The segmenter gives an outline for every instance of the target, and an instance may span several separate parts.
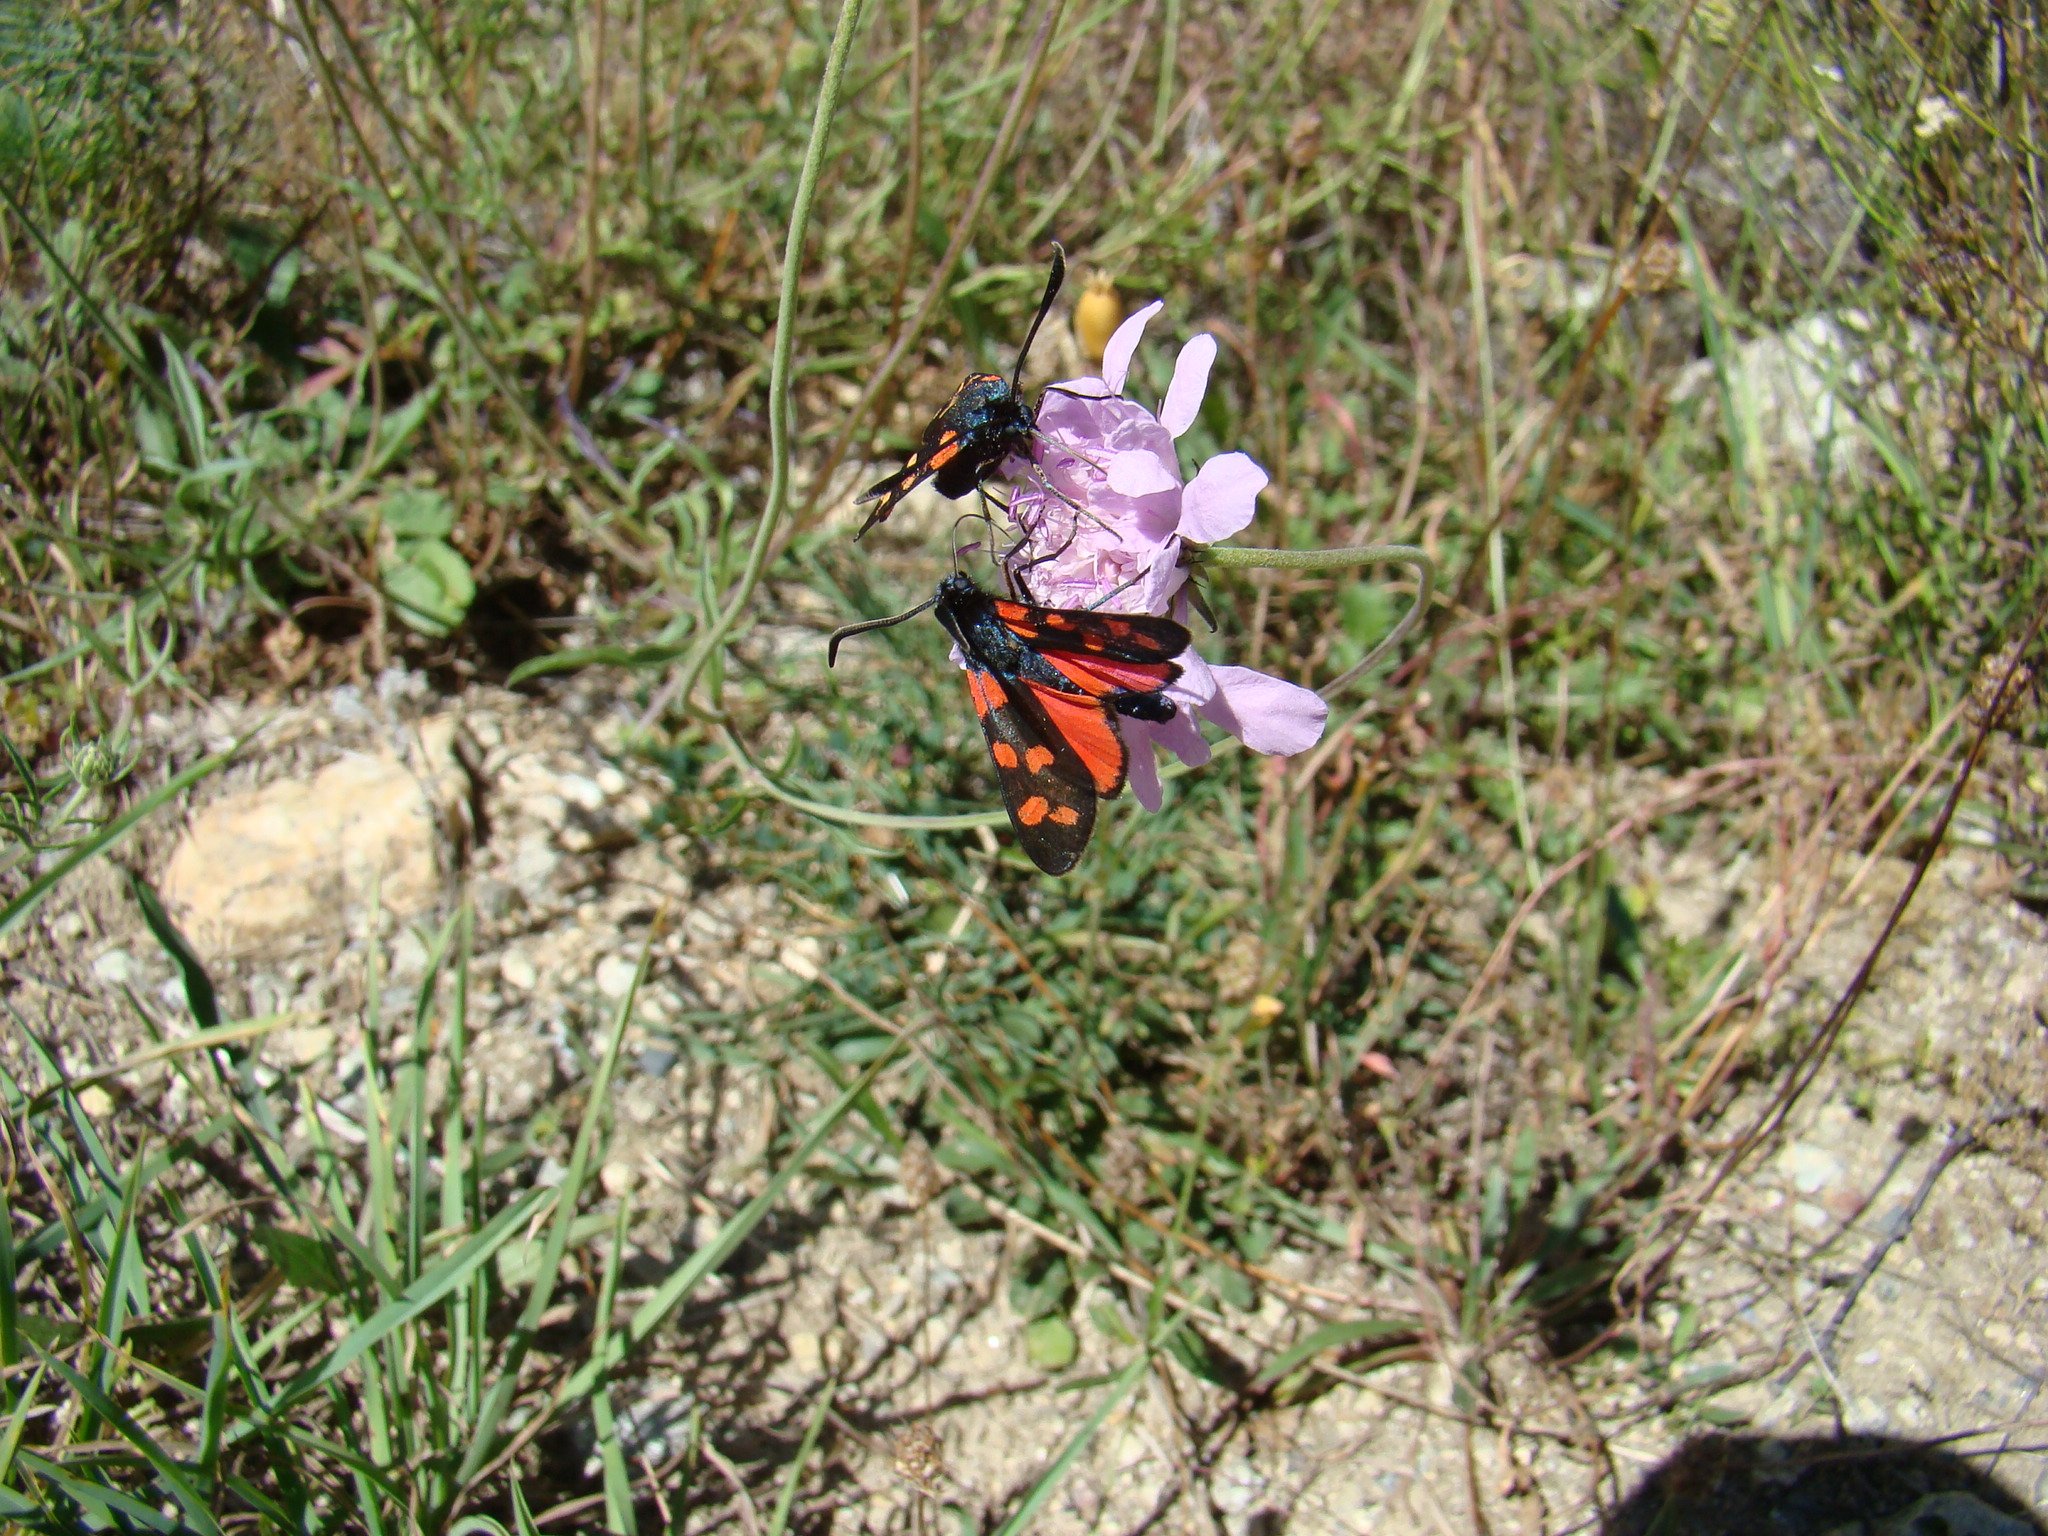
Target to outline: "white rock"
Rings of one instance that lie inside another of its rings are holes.
[[[563,800],[587,812],[594,812],[602,808],[606,799],[605,793],[596,780],[579,774],[564,774],[556,780],[556,791]]]
[[[221,953],[246,953],[284,941],[329,937],[345,932],[350,912],[367,907],[373,896],[384,910],[402,918],[424,915],[442,894],[435,845],[439,819],[418,779],[393,756],[350,755],[304,780],[281,780],[213,802],[195,816],[171,856],[159,882],[167,908],[197,945]]]
[[[110,986],[120,986],[134,980],[135,966],[133,959],[124,949],[114,948],[106,951],[93,961],[92,970],[96,978]]]
[[[283,1030],[273,1037],[279,1055],[294,1066],[309,1067],[330,1058],[336,1046],[337,1034],[334,1028],[324,1025],[309,1025]]]
[[[637,970],[636,959],[620,955],[609,955],[598,962],[595,974],[596,985],[601,995],[613,1001],[623,999],[631,989]]]
[[[521,950],[506,950],[499,959],[499,977],[506,986],[522,992],[530,992],[537,983],[538,975],[534,962]]]
[[[1810,1195],[1830,1187],[1841,1179],[1844,1169],[1841,1159],[1830,1150],[1803,1142],[1791,1144],[1780,1157],[1780,1165],[1799,1193]]]
[[[806,935],[792,939],[782,946],[777,955],[777,963],[803,982],[814,982],[820,977],[825,956],[825,946],[818,937]]]

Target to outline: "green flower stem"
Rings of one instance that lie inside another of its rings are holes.
[[[826,62],[812,127],[790,214],[769,379],[770,479],[768,494],[741,574],[729,600],[703,632],[679,668],[673,694],[687,708],[698,681],[747,608],[763,574],[776,531],[787,510],[792,439],[790,389],[803,250],[831,127],[864,0],[843,0]]]
[[[1334,698],[1391,652],[1421,620],[1432,598],[1435,578],[1434,560],[1417,546],[1386,544],[1315,550],[1301,550],[1232,546],[1189,546],[1188,561],[1190,566],[1253,569],[1327,570],[1382,563],[1397,563],[1413,566],[1419,574],[1419,588],[1414,603],[1393,629],[1360,661],[1317,691],[1324,700]]]
[[[1433,585],[1434,561],[1418,546],[1387,544],[1311,550],[1215,545],[1187,545],[1187,563],[1197,567],[1325,570],[1380,563],[1400,563],[1413,565],[1425,572],[1425,586]]]
[[[750,754],[733,730],[722,726],[720,733],[728,748],[767,795],[817,819],[848,826],[921,831],[966,830],[981,827],[999,827],[1007,824],[1006,812],[994,811],[936,815],[915,815],[861,812],[810,798],[784,784]]]

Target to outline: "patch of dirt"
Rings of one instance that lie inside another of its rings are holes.
[[[1650,1353],[1683,1339],[1675,1360],[1624,1369],[1610,1352],[1567,1366],[1528,1348],[1462,1364],[1398,1364],[1286,1407],[1259,1405],[1175,1368],[1143,1377],[1110,1413],[1036,1523],[1042,1531],[1463,1531],[1644,1530],[1706,1486],[1778,1489],[1790,1507],[1841,1461],[1895,1469],[1887,1504],[1833,1517],[1879,1522],[1947,1489],[1994,1510],[2048,1509],[2041,1387],[2048,1378],[2048,1198],[2038,1157],[2013,1156],[1992,1134],[1954,1140],[2021,1092],[2038,1101],[2048,993],[2048,924],[2013,900],[1997,859],[1965,850],[1938,861],[1826,1068],[1774,1146],[1714,1192],[1671,1268]],[[773,1134],[826,1101],[833,1086],[803,1061],[760,1070],[773,1044],[747,1036],[760,1005],[793,997],[829,966],[829,940],[775,889],[725,880],[691,837],[658,821],[666,791],[621,750],[632,721],[600,689],[572,687],[545,703],[484,689],[441,711],[401,679],[369,695],[343,689],[268,719],[252,759],[197,792],[197,827],[283,782],[314,786],[338,761],[440,762],[426,782],[463,785],[458,811],[429,821],[446,882],[436,912],[402,926],[353,895],[307,943],[219,945],[212,957],[229,1016],[283,1015],[258,1047],[266,1073],[300,1075],[338,1125],[360,1115],[366,963],[376,936],[388,1050],[412,1027],[414,999],[458,890],[475,905],[469,1047],[494,1124],[517,1125],[582,1076],[646,953],[603,1188],[634,1197],[629,1307],[760,1187]],[[1080,1358],[1059,1374],[1033,1368],[1008,1293],[1015,1262],[1036,1240],[1027,1222],[1000,1211],[969,1232],[888,1182],[867,1190],[803,1184],[614,1394],[629,1443],[659,1464],[689,1403],[701,1403],[729,1460],[767,1475],[786,1460],[825,1380],[837,1381],[828,1451],[839,1471],[837,1530],[897,1531],[936,1495],[982,1525],[1011,1507],[1095,1411],[1145,1323],[1123,1289],[1098,1284],[1073,1308]],[[78,1069],[105,1065],[148,1042],[135,1008],[186,1029],[180,983],[142,928],[113,866],[103,860],[66,886],[6,956],[10,1001]],[[1779,984],[1771,1029],[1806,1029],[1848,981],[1906,875],[1903,862],[1845,859],[1820,925]],[[1389,1316],[1414,1317],[1415,1298],[1365,1266],[1282,1248],[1256,1310],[1206,1320],[1210,1336],[1254,1365],[1314,1323],[1304,1299],[1331,1292]],[[1768,896],[1757,877],[1691,849],[1674,858],[1646,845],[1633,852],[1658,878],[1644,919],[1688,940],[1739,928]],[[229,708],[149,723],[156,759],[167,769],[258,722]],[[178,1087],[159,1065],[130,1073],[121,1090],[174,1122]],[[165,827],[124,850],[152,877],[177,863],[180,833]],[[1769,1096],[1763,1083],[1742,1089],[1723,1123],[1745,1125]],[[1721,1149],[1699,1148],[1687,1172],[1701,1179]]]

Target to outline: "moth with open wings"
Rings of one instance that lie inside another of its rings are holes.
[[[983,728],[1008,815],[1025,852],[1045,874],[1063,875],[1077,864],[1092,835],[1098,799],[1116,796],[1125,786],[1130,758],[1118,724],[1123,717],[1162,723],[1175,717],[1177,705],[1165,692],[1182,674],[1179,657],[1191,643],[1188,629],[1168,618],[1080,609],[1058,609],[993,597],[964,574],[946,576],[933,598],[902,614],[843,627],[829,638],[828,665],[835,661],[839,643],[855,634],[896,624],[930,608],[957,644],[965,663],[970,696]]]

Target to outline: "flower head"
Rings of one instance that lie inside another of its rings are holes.
[[[1249,524],[1268,476],[1247,454],[1217,454],[1184,481],[1174,444],[1198,416],[1217,349],[1214,337],[1199,333],[1183,347],[1158,414],[1123,396],[1131,361],[1145,327],[1164,306],[1155,301],[1123,322],[1104,349],[1101,375],[1054,384],[1037,412],[1037,474],[1020,482],[1010,510],[1022,538],[1004,560],[1009,572],[1034,601],[1051,606],[1188,617],[1186,545],[1227,539]],[[1130,784],[1148,810],[1161,806],[1160,783],[1148,742],[1158,742],[1195,767],[1211,755],[1192,717],[1206,718],[1257,751],[1291,756],[1318,741],[1327,718],[1327,703],[1306,688],[1248,668],[1207,664],[1191,651],[1182,657],[1183,675],[1168,693],[1180,710],[1163,725],[1128,718],[1120,723],[1131,749]]]

